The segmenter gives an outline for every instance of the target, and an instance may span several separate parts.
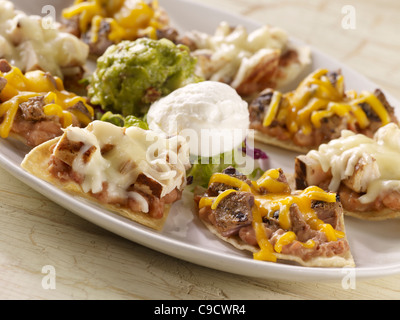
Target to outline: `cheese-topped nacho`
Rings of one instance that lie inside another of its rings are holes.
[[[302,191],[292,190],[285,175],[281,169],[269,169],[258,181],[252,181],[232,167],[212,176],[207,190],[202,194],[195,196],[199,217],[214,234],[238,248],[252,251],[254,259],[274,262],[278,260],[293,261],[305,266],[335,267],[355,265],[350,251],[345,232],[342,207],[335,193],[328,193],[317,187],[310,187]]]
[[[344,77],[340,72],[331,72],[326,69],[318,69],[306,77],[295,90],[285,93],[268,88],[249,104],[250,120],[250,128],[255,129],[255,136],[256,140],[291,150],[305,152],[317,148],[321,144],[339,137],[342,130],[346,129],[372,137],[378,128],[390,122],[397,122],[393,107],[388,102],[383,92],[378,89],[373,92],[365,91],[358,93],[354,90],[345,90]]]
[[[50,73],[39,70],[26,72],[25,74],[18,68],[9,64],[6,60],[0,58],[0,138],[6,138],[11,136],[20,140],[27,145],[33,147],[63,134],[62,129],[71,125],[75,126],[84,127],[92,121],[94,116],[93,108],[87,103],[86,98],[65,90],[63,81],[59,77],[50,75]]]
[[[96,56],[102,55],[109,46],[120,42],[124,40],[134,40],[138,38],[145,37],[156,39],[175,35],[177,31],[169,27],[169,18],[167,14],[159,5],[157,0],[148,1],[136,0],[122,0],[116,1],[94,0],[75,0],[73,4],[69,7],[64,9],[62,13],[62,20],[65,30],[75,35],[80,38],[89,45],[91,55]]]
[[[0,58],[4,58],[24,72],[35,70],[43,70],[61,78],[66,77],[70,78],[83,75],[83,66],[85,65],[89,52],[88,46],[78,38],[66,32],[61,31],[58,24],[54,21],[47,21],[39,16],[31,16],[27,15],[21,11],[15,9],[14,4],[10,1],[0,0]]]
[[[378,129],[372,138],[346,130],[342,132],[341,137],[320,146],[318,150],[313,150],[308,153],[296,158],[295,175],[298,188],[305,188],[311,185],[316,185],[326,190],[334,191],[338,193],[346,213],[364,219],[371,219],[378,220],[396,217],[400,217],[400,167],[396,164],[400,156],[400,127],[394,123],[390,123]]]
[[[186,170],[189,165],[188,149],[185,140],[179,136],[167,138],[160,136],[153,132],[136,127],[122,128],[107,122],[94,121],[86,128],[68,127],[62,137],[49,142],[34,149],[24,159],[22,167],[33,174],[53,183],[67,191],[95,200],[119,213],[148,226],[158,229],[162,228],[171,204],[180,199],[183,188],[186,184]]]

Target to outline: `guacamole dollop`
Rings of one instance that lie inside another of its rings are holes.
[[[133,126],[138,127],[145,130],[149,130],[149,127],[146,121],[142,119],[132,115],[127,115],[129,116],[124,117],[120,114],[115,114],[110,111],[109,111],[104,114],[104,115],[100,117],[100,121],[110,122],[111,123],[117,126],[124,127],[128,128]]]
[[[154,40],[143,37],[134,41],[123,41],[115,45],[110,46],[103,55],[97,61],[97,67],[90,80],[88,93],[91,103],[101,106],[104,110],[119,113],[125,116],[131,115],[142,116],[147,112],[151,103],[179,88],[189,83],[202,81],[195,73],[196,59],[190,55],[189,49],[183,45],[176,45],[168,39]]]

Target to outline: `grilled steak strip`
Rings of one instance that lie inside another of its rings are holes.
[[[212,197],[217,196],[222,192],[229,189],[233,189],[237,190],[238,189],[223,183],[212,183],[207,190],[205,196]],[[251,185],[251,181],[244,175],[237,171],[234,167],[230,166],[225,169],[221,172],[228,175],[239,179],[246,182],[249,186]]]
[[[238,233],[240,228],[251,224],[253,219],[252,216],[252,208],[254,204],[254,196],[249,193],[243,192],[238,192],[236,193],[232,193],[225,197],[219,204],[216,210],[213,210],[212,215],[209,215],[209,219],[217,228],[220,233],[224,236],[230,236]]]

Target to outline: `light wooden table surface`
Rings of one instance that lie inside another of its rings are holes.
[[[0,168],[0,299],[307,299],[400,299],[400,274],[368,280],[356,280],[356,289],[344,289],[340,281],[311,282],[270,281],[229,274],[199,266],[173,258],[124,239],[84,220],[47,199],[16,179]],[[320,1],[292,0],[283,1],[263,0],[195,0],[216,7],[243,15],[262,23],[279,26],[285,29],[294,37],[300,38],[352,67],[367,76],[400,100],[400,23],[398,17],[400,10],[400,2],[393,0],[377,1],[371,0]],[[349,4],[356,9],[356,29],[344,29],[341,23],[344,16],[342,7]],[[47,265],[54,266],[56,289],[43,287],[42,283],[49,271],[41,269]]]

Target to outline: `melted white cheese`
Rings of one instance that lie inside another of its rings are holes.
[[[139,203],[141,210],[139,211],[146,213],[150,212],[149,211],[149,204],[145,198],[140,194],[136,192],[132,191],[128,193],[128,196],[134,200],[135,202]]]
[[[102,191],[104,182],[108,183],[108,193],[112,196],[125,198],[130,197],[137,200],[139,194],[126,191],[133,184],[141,173],[154,180],[162,186],[161,198],[177,188],[182,189],[186,182],[186,170],[189,165],[189,154],[185,138],[178,136],[169,138],[161,137],[154,132],[135,127],[125,128],[118,127],[110,123],[95,120],[84,129],[76,127],[69,127],[64,131],[69,140],[75,142],[83,142],[83,146],[72,164],[73,170],[83,175],[84,179],[82,185],[83,191],[97,193]],[[96,149],[87,162],[83,160],[84,153],[93,145]],[[100,150],[107,145],[114,145],[113,149],[103,155]],[[141,209],[148,210],[145,206]]]
[[[247,70],[259,61],[261,56],[269,55],[276,52],[278,56],[285,50],[288,43],[288,37],[285,31],[278,28],[272,28],[268,26],[264,26],[250,33],[247,32],[246,28],[240,25],[232,30],[230,26],[227,22],[221,22],[214,35],[210,35],[196,31],[190,32],[187,36],[194,41],[198,49],[194,51],[194,55],[200,55],[209,52],[212,56],[211,61],[198,70],[199,74],[205,78],[214,81],[230,82],[236,79],[235,83],[240,83]],[[240,68],[239,78],[234,78]]]
[[[36,69],[41,69],[50,73],[55,76],[63,78],[63,69],[84,65],[88,56],[89,50],[88,46],[78,38],[70,34],[57,29],[58,24],[54,24],[51,28],[47,27],[42,18],[38,16],[29,16],[22,12],[15,9],[12,2],[0,0],[0,58],[4,58],[12,65],[16,66],[24,72]]]
[[[370,162],[376,160],[377,167],[374,172],[366,170],[363,175],[369,175],[373,178],[364,180],[369,181],[366,193],[359,198],[362,203],[369,203],[375,200],[379,194],[394,191],[400,191],[400,166],[398,162],[400,158],[400,128],[395,123],[390,123],[385,126],[380,128],[372,138],[346,130],[342,132],[342,136],[338,139],[333,140],[326,144],[321,145],[318,150],[310,151],[307,156],[317,160],[321,165],[324,172],[331,170],[332,179],[328,188],[332,191],[337,191],[341,181],[353,175],[356,165],[362,157],[365,162]]]
[[[272,65],[276,64],[280,56],[290,49],[295,49],[298,53],[298,62],[290,64],[280,71],[286,75],[276,77],[277,85],[282,86],[288,83],[298,76],[305,66],[310,64],[311,60],[310,49],[307,47],[293,47],[286,32],[282,29],[265,25],[251,32],[241,25],[232,28],[227,22],[223,21],[219,25],[213,35],[196,31],[189,32],[185,35],[196,44],[197,49],[192,52],[194,56],[198,57],[197,74],[208,80],[229,83],[233,88],[238,88],[257,67],[269,63]]]

